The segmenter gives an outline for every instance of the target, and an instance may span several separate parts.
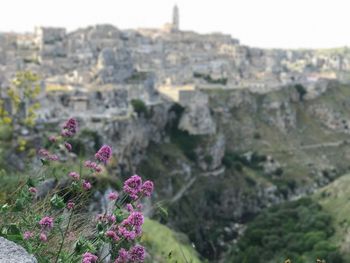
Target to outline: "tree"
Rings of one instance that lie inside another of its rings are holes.
[[[17,128],[18,124],[19,126],[34,127],[36,115],[35,112],[40,106],[36,99],[40,92],[39,77],[35,74],[28,71],[23,72],[18,72],[12,82],[11,86],[5,91],[10,103],[11,111],[10,113],[5,107],[5,100],[3,97],[0,101],[1,105],[0,112],[0,120],[2,124],[12,125],[12,128]]]

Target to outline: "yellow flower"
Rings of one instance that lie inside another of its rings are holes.
[[[11,124],[12,123],[12,119],[9,117],[4,117],[3,120],[4,123],[7,124]]]

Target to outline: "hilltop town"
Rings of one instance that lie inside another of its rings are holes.
[[[43,108],[39,114],[41,120],[55,119],[55,112],[60,111],[61,115],[71,115],[74,111],[77,115],[92,116],[85,113],[91,110],[96,115],[107,117],[114,116],[126,116],[129,112],[129,102],[133,99],[139,99],[150,105],[161,103],[166,98],[186,106],[194,104],[204,105],[208,99],[199,91],[207,89],[245,89],[260,93],[278,89],[288,85],[301,84],[310,89],[310,93],[325,81],[335,79],[346,82],[349,80],[350,65],[350,53],[348,49],[334,50],[267,50],[241,45],[238,39],[221,33],[203,34],[181,30],[179,9],[176,5],[173,10],[172,21],[157,29],[121,30],[111,25],[97,25],[68,32],[63,28],[55,28],[37,27],[34,34],[0,33],[0,87],[5,90],[16,71],[29,70],[41,75],[43,88],[42,101]],[[214,128],[205,127],[200,131],[191,130],[192,133],[213,133]],[[204,117],[208,117],[209,112],[205,109],[202,113]],[[103,98],[104,106],[100,103]]]

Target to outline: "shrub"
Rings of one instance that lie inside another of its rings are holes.
[[[196,149],[200,144],[202,140],[202,136],[196,135],[192,135],[185,131],[178,129],[179,122],[184,109],[180,104],[175,104],[169,109],[169,113],[174,113],[174,119],[166,125],[166,130],[170,137],[172,143],[177,144],[187,158],[193,161],[197,161],[197,156]],[[205,161],[210,161],[211,156],[205,157]]]
[[[204,74],[196,72],[194,72],[193,75],[194,78],[201,78],[208,82],[209,83],[213,84],[217,84],[226,85],[228,80],[229,79],[225,78],[214,79],[209,75]]]
[[[143,181],[137,174],[124,181],[123,191],[109,193],[108,198],[111,209],[91,220],[84,215],[86,204],[92,195],[95,176],[104,170],[103,166],[107,165],[112,155],[112,150],[110,146],[104,144],[96,153],[93,160],[86,160],[83,165],[77,165],[80,170],[73,170],[74,165],[66,164],[66,168],[70,169],[66,179],[66,184],[48,189],[46,194],[41,189],[48,175],[57,174],[55,163],[67,158],[62,156],[61,152],[64,148],[66,153],[72,151],[72,146],[67,140],[73,138],[77,132],[77,120],[69,119],[64,125],[60,135],[50,137],[51,148],[37,150],[42,164],[42,170],[38,176],[32,176],[17,189],[14,198],[0,206],[0,235],[21,244],[41,262],[63,262],[67,263],[80,262],[87,263],[102,262],[105,257],[110,256],[112,261],[119,262],[143,262],[145,258],[145,249],[138,244],[141,238],[144,219],[140,202],[143,197],[149,197],[153,190],[153,181]],[[101,253],[107,249],[107,255]],[[83,228],[86,233],[80,233]]]
[[[250,222],[244,235],[233,249],[228,262],[249,262],[260,263],[283,262],[280,258],[291,258],[293,262],[314,262],[314,258],[324,258],[328,262],[333,263],[333,258],[339,262],[344,262],[337,250],[337,248],[330,240],[333,231],[328,230],[332,220],[330,216],[323,211],[321,206],[308,198],[304,198],[297,201],[290,202],[270,208],[263,212]],[[254,261],[244,261],[252,256],[252,251],[260,251],[259,258]]]
[[[146,118],[150,118],[151,116],[151,115],[145,103],[141,100],[137,99],[133,99],[132,101],[131,99],[131,103],[135,112],[139,115],[137,116],[144,116]]]
[[[241,171],[244,165],[245,166],[251,168],[255,170],[261,170],[260,162],[264,162],[268,159],[265,155],[261,155],[256,152],[252,154],[250,159],[249,159],[245,156],[232,152],[226,152],[223,158],[223,164],[228,168],[234,167],[236,170]]]
[[[307,91],[304,86],[300,84],[296,84],[294,87],[297,91],[299,95],[299,98],[302,102],[304,98],[304,97],[307,93]]]

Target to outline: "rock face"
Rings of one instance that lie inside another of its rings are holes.
[[[33,256],[28,254],[25,250],[25,249],[11,241],[8,240],[1,237],[0,238],[0,263],[37,263],[37,261]]]
[[[114,50],[111,48],[105,48],[100,52],[98,59],[97,69],[99,70],[98,75],[98,82],[101,84],[114,83],[118,83],[124,80],[132,75],[133,71],[133,66],[132,61],[130,55],[126,49],[120,49]]]

